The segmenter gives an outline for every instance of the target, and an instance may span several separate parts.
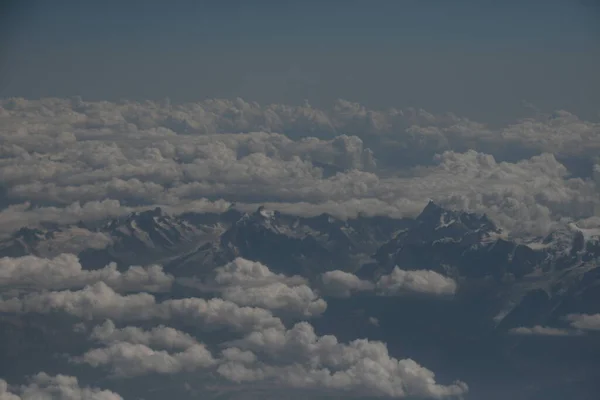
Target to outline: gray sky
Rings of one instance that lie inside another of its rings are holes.
[[[325,108],[339,97],[377,108],[419,106],[433,112],[450,111],[489,123],[504,122],[524,114],[523,102],[530,103],[546,111],[565,109],[588,119],[598,120],[600,108],[600,22],[600,14],[595,2],[558,0],[542,1],[338,1],[261,1],[247,2],[172,1],[86,2],[61,0],[53,2],[25,1],[6,6],[0,60],[0,96],[38,97],[83,95],[84,99],[160,99],[168,96],[174,102],[199,100],[215,97],[298,104],[305,100]]]

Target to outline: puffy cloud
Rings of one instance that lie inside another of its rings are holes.
[[[75,362],[88,364],[93,367],[108,366],[114,375],[128,377],[153,373],[166,374],[173,374],[185,371],[191,371],[212,366],[215,362],[211,354],[203,345],[195,344],[180,352],[172,353],[162,350],[155,350],[143,344],[134,344],[126,342],[115,342],[104,348],[93,349],[74,359]]]
[[[520,327],[514,328],[509,331],[510,334],[519,335],[544,336],[567,336],[578,335],[582,333],[579,331],[574,331],[566,329],[548,327],[537,325],[533,327]]]
[[[283,283],[279,282],[263,286],[253,287],[234,286],[226,288],[222,292],[223,298],[240,305],[255,306],[262,307],[271,310],[279,310],[308,317],[319,315],[326,310],[327,304],[324,300],[319,298],[308,285],[295,286],[291,287]]]
[[[215,275],[214,279],[217,284],[225,286],[260,286],[269,284],[282,282],[292,284],[302,284],[306,283],[306,279],[299,276],[288,277],[282,274],[274,274],[266,265],[239,257],[238,256],[235,260],[215,269]]]
[[[111,391],[87,387],[80,387],[77,377],[61,375],[51,376],[45,373],[41,372],[31,378],[29,384],[16,387],[10,390],[6,381],[0,379],[0,399],[5,400],[43,400],[47,399],[66,400],[122,400],[121,396]]]
[[[328,271],[322,274],[321,278],[322,290],[327,295],[337,297],[349,297],[353,292],[368,291],[374,290],[375,286],[372,282],[358,278],[356,275],[339,270],[335,270],[331,271]]]
[[[317,295],[306,283],[305,279],[299,276],[289,277],[271,272],[266,265],[241,258],[237,258],[233,261],[216,269],[214,280],[220,287],[221,296],[226,300],[245,306],[255,306],[275,311],[280,311],[307,317],[323,314],[327,306],[326,302]]]
[[[148,293],[139,293],[124,295],[118,293],[101,281],[77,291],[66,290],[62,291],[38,292],[30,293],[24,296],[4,299],[0,299],[0,311],[14,313],[40,313],[63,312],[88,320],[101,319],[111,319],[124,321],[161,320],[169,320],[176,317],[187,322],[193,321],[207,329],[222,328],[227,328],[244,332],[259,329],[282,326],[282,322],[269,311],[261,308],[251,307],[241,307],[234,303],[220,298],[215,298],[207,300],[198,298],[170,299],[162,302],[157,302],[154,296]]]
[[[390,356],[385,343],[361,339],[345,344],[339,343],[335,336],[318,336],[311,325],[304,321],[295,325],[289,330],[273,328],[251,333],[241,340],[234,341],[228,349],[223,352],[223,360],[218,369],[219,373],[227,378],[238,382],[264,380],[271,380],[290,386],[309,388],[325,388],[343,390],[352,390],[359,393],[397,397],[418,396],[428,398],[440,398],[463,395],[467,390],[467,385],[459,381],[447,386],[436,384],[434,373],[409,359],[399,360]]]
[[[242,307],[232,302],[218,298],[207,300],[196,298],[188,298],[184,299],[167,300],[157,306],[157,314],[159,318],[179,318],[188,321],[197,321],[208,328],[219,327],[225,327],[244,332],[259,329],[270,327],[281,327],[282,323],[280,319],[273,316],[271,312],[262,308],[254,307]]]
[[[264,107],[238,99],[234,101],[217,100],[173,106],[149,102],[139,103],[84,102],[60,99],[24,100],[3,100],[4,115],[0,123],[3,139],[0,178],[10,202],[28,201],[64,207],[29,210],[24,205],[0,213],[3,231],[43,219],[99,218],[124,214],[127,208],[158,205],[182,209],[185,204],[208,197],[212,199],[223,198],[240,203],[288,203],[281,206],[300,213],[316,213],[332,209],[336,215],[351,216],[360,211],[399,216],[416,214],[430,198],[441,204],[487,213],[504,227],[515,232],[542,234],[563,217],[577,219],[591,216],[599,204],[598,188],[591,179],[572,178],[556,157],[574,156],[591,157],[598,154],[600,124],[587,122],[565,112],[523,120],[498,131],[451,114],[434,115],[418,109],[373,111],[357,104],[341,101],[330,110],[319,110],[307,105],[296,107],[277,105]],[[426,165],[397,175],[393,169],[408,166]]]
[[[377,282],[377,291],[383,295],[400,295],[404,293],[418,293],[436,295],[453,295],[457,289],[457,283],[452,279],[444,276],[434,271],[425,270],[405,271],[395,267],[389,275],[384,275],[379,278]]]
[[[123,296],[117,293],[103,282],[101,281],[77,291],[59,291],[31,293],[19,298],[0,299],[0,311],[19,313],[47,313],[61,311],[85,319],[110,318],[124,320],[137,320],[150,319],[156,315],[156,305],[154,296],[147,293],[138,293]]]
[[[141,291],[156,292],[169,291],[174,280],[173,276],[164,273],[161,266],[155,265],[146,267],[132,266],[123,272],[118,271],[116,264],[112,263],[101,269],[93,270],[83,270],[77,256],[70,254],[62,254],[51,259],[42,258],[34,256],[27,256],[16,258],[5,257],[0,259],[0,287],[22,287],[54,290],[72,288],[81,288],[101,281],[118,292],[137,292]]]
[[[114,375],[128,377],[152,373],[173,374],[185,371],[191,371],[212,366],[215,362],[209,350],[188,334],[166,326],[155,327],[148,331],[135,327],[116,328],[112,321],[108,320],[103,324],[95,327],[92,332],[91,338],[108,345],[106,347],[89,350],[81,356],[71,359],[77,363],[84,363],[94,367],[107,366]],[[166,351],[177,349],[182,350],[173,354]]]
[[[111,320],[107,320],[102,324],[93,328],[91,335],[91,339],[107,344],[112,344],[120,342],[127,342],[133,344],[142,344],[153,348],[174,349],[186,349],[199,343],[192,336],[173,328],[162,325],[155,327],[148,331],[142,329],[137,327],[129,326],[122,328],[117,328]]]
[[[570,322],[572,327],[583,330],[594,331],[600,331],[600,314],[570,314],[565,318]]]
[[[453,295],[457,289],[457,284],[452,278],[446,277],[434,271],[424,270],[405,271],[395,267],[390,274],[384,274],[374,283],[370,281],[360,279],[356,275],[346,272],[338,270],[325,272],[321,277],[322,289],[326,295],[341,297],[348,297],[354,292],[367,291],[375,291],[378,295],[393,296],[397,296],[412,293],[417,293],[431,295]]]

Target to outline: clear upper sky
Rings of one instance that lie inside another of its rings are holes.
[[[338,97],[376,107],[421,107],[434,112],[451,111],[483,121],[499,122],[522,113],[524,100],[546,111],[563,108],[587,118],[598,119],[600,107],[600,1],[557,0],[487,1],[435,0],[306,0],[302,1],[268,0],[195,1],[173,0],[26,1],[1,2],[0,41],[0,97],[17,96],[32,97],[81,95],[85,99],[161,99],[168,96],[173,102],[219,97],[240,97],[265,103],[278,102],[299,103],[306,99],[317,106],[328,106]]]

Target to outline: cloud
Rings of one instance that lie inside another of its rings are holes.
[[[406,293],[418,293],[434,295],[453,295],[457,289],[457,283],[452,279],[444,276],[434,271],[425,270],[405,271],[395,267],[389,275],[384,275],[379,278],[376,285],[378,293],[389,296],[400,295]]]
[[[332,271],[328,271],[322,274],[321,277],[322,290],[326,295],[336,297],[350,297],[353,292],[368,291],[372,291],[376,285],[369,281],[360,279],[356,275],[339,270],[334,270]]]
[[[288,283],[292,285],[306,284],[306,279],[299,276],[288,277],[282,274],[274,274],[266,265],[239,257],[238,256],[235,260],[215,269],[215,275],[214,279],[217,284],[225,286],[261,286],[273,283]]]
[[[514,328],[509,331],[510,334],[519,335],[546,336],[569,336],[578,335],[582,332],[565,329],[548,327],[537,325],[533,327],[520,327]]]
[[[154,373],[163,374],[174,374],[186,371],[192,371],[212,366],[215,362],[210,353],[203,345],[197,344],[191,346],[180,352],[172,353],[162,350],[157,351],[143,344],[134,344],[126,342],[115,342],[104,348],[99,348],[90,350],[81,356],[73,360],[78,363],[85,363],[93,367],[108,366],[114,375],[124,377],[129,377]]]
[[[236,201],[240,204],[282,203],[282,208],[305,214],[331,210],[338,216],[352,216],[361,211],[396,216],[413,216],[431,199],[449,206],[487,213],[513,233],[543,234],[562,218],[578,219],[592,216],[599,204],[598,187],[591,178],[573,178],[557,158],[598,156],[600,124],[583,121],[566,112],[536,116],[497,130],[452,114],[434,115],[418,109],[374,111],[357,104],[340,100],[331,110],[320,110],[307,105],[296,107],[281,105],[261,106],[241,100],[217,100],[173,106],[149,102],[139,103],[84,102],[61,99],[23,100],[3,100],[4,114],[0,126],[4,139],[1,147],[0,178],[9,203],[24,203],[0,213],[3,231],[45,219],[65,221],[122,215],[136,207],[159,205],[181,210],[195,201]],[[45,207],[28,209],[27,202]]]
[[[119,294],[103,282],[98,282],[73,292],[69,290],[31,293],[24,296],[4,299],[0,299],[0,311],[12,313],[40,313],[63,312],[86,320],[109,319],[124,321],[165,320],[176,318],[190,322],[194,322],[208,329],[221,328],[227,328],[244,332],[267,327],[277,327],[282,325],[281,321],[272,315],[270,311],[261,308],[249,307],[241,307],[232,302],[217,298],[207,300],[198,298],[171,299],[161,302],[157,302],[154,296],[148,293],[139,293],[124,295]]]
[[[170,349],[186,349],[199,343],[192,336],[173,328],[162,325],[155,327],[148,331],[133,326],[129,326],[122,328],[117,328],[112,320],[106,320],[104,323],[93,328],[90,338],[105,344],[112,344],[120,342],[127,342],[133,344],[141,344],[155,348]]]
[[[207,300],[196,298],[167,300],[157,306],[157,314],[159,318],[177,318],[188,321],[197,321],[207,328],[224,327],[243,332],[270,327],[279,327],[283,325],[279,318],[273,316],[271,312],[262,308],[254,307],[241,307],[232,302],[218,298]]]
[[[183,321],[187,324],[195,323],[204,329],[225,328],[245,334],[241,339],[223,344],[223,352],[219,358],[213,357],[210,351],[188,334],[161,325],[148,330],[132,326],[119,328],[110,320],[92,329],[91,339],[103,343],[104,347],[92,349],[71,360],[75,362],[108,369],[116,376],[128,377],[155,373],[171,374],[202,369],[217,370],[220,375],[233,382],[252,381],[271,381],[283,386],[345,390],[398,397],[413,395],[436,398],[463,394],[468,386],[460,382],[446,386],[436,383],[432,372],[411,360],[398,360],[388,355],[385,343],[356,340],[346,344],[340,344],[334,336],[317,336],[309,323],[302,322],[287,330],[281,320],[263,308],[243,307],[223,299],[201,299],[197,298],[173,299],[158,302],[148,293],[120,295],[101,281],[77,291],[63,291],[31,293],[21,297],[0,300],[0,311],[21,313],[28,312],[46,313],[60,311],[82,318],[95,320],[107,318],[122,322],[137,321]],[[272,275],[258,265],[244,271],[251,281],[259,282],[264,279],[273,279]],[[242,277],[231,267],[225,270],[234,273],[221,275],[225,281],[235,282]]]
[[[350,391],[371,395],[384,395],[394,397],[418,396],[428,398],[439,398],[462,395],[468,390],[467,385],[461,382],[446,386],[437,384],[432,372],[409,359],[399,360],[390,356],[384,343],[362,339],[353,341],[348,344],[339,343],[334,336],[317,336],[312,326],[304,321],[295,325],[290,329],[272,328],[251,333],[242,339],[233,342],[223,353],[223,360],[218,369],[219,373],[229,379],[237,382],[267,380],[275,381],[289,386],[307,388],[325,388]]]
[[[319,315],[326,311],[327,303],[322,299],[307,285],[307,281],[303,278],[298,276],[289,277],[282,274],[274,274],[266,265],[241,258],[236,258],[235,260],[221,267],[215,269],[214,283],[216,284],[215,290],[218,290],[224,299],[242,306],[252,306],[264,308],[269,310],[307,317]]]
[[[395,267],[390,274],[384,274],[374,283],[370,281],[360,279],[356,275],[339,270],[329,271],[321,275],[321,279],[322,289],[325,294],[336,297],[348,297],[353,293],[362,291],[369,292],[374,292],[379,295],[390,296],[399,296],[405,294],[415,293],[431,295],[454,295],[457,289],[457,283],[451,278],[446,277],[434,271],[424,270],[405,271]]]
[[[592,331],[600,331],[600,314],[571,314],[566,317],[567,321],[570,321],[572,327],[583,330]]]
[[[140,293],[125,295],[120,295],[103,282],[100,281],[77,291],[58,291],[31,293],[19,298],[0,299],[0,311],[16,313],[47,313],[61,311],[85,319],[109,318],[123,320],[141,320],[153,318],[156,313],[155,297],[147,293]]]
[[[114,375],[128,377],[153,373],[170,374],[210,367],[215,363],[210,351],[188,334],[166,326],[157,326],[148,331],[135,327],[129,326],[117,329],[112,321],[108,320],[103,324],[95,327],[92,332],[91,339],[104,343],[106,347],[89,350],[81,356],[72,358],[74,363],[84,363],[94,367],[104,366],[109,368]],[[171,354],[166,350],[182,350]]]
[[[31,378],[29,384],[16,387],[10,390],[6,381],[0,379],[0,399],[5,400],[36,400],[41,399],[72,400],[122,400],[123,398],[118,394],[108,390],[103,390],[96,388],[84,387],[80,387],[77,377],[61,375],[51,376],[45,373],[41,372]]]
[[[53,258],[49,259],[32,256],[13,258],[6,257],[0,258],[0,287],[22,287],[55,290],[71,288],[79,288],[99,282],[103,283],[118,292],[164,292],[170,290],[174,277],[163,272],[162,267],[155,265],[146,267],[132,266],[123,272],[118,271],[116,264],[112,263],[103,268],[95,270],[83,270],[77,256],[70,254],[62,254]]]

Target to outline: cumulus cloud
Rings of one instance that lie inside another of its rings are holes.
[[[146,267],[132,266],[123,272],[118,271],[116,264],[112,263],[101,269],[93,270],[83,270],[78,258],[72,254],[62,254],[53,258],[49,259],[32,256],[13,258],[6,257],[0,258],[0,287],[22,287],[55,290],[71,288],[81,288],[98,282],[102,282],[118,292],[160,292],[169,291],[174,280],[173,276],[164,273],[161,266],[155,265]]]
[[[275,312],[283,312],[308,317],[319,315],[326,311],[327,303],[317,295],[308,285],[305,279],[299,276],[288,277],[282,274],[274,274],[266,265],[241,258],[236,258],[235,260],[223,266],[216,268],[214,279],[216,288],[224,299],[243,306],[255,306],[271,310]]]
[[[51,376],[45,373],[41,372],[31,378],[27,385],[23,385],[9,389],[7,382],[0,378],[0,399],[5,400],[38,400],[45,399],[68,400],[122,400],[121,396],[111,391],[87,387],[80,387],[77,378],[72,376],[61,375]]]
[[[187,371],[191,371],[212,366],[215,362],[209,350],[202,344],[188,334],[166,326],[157,326],[148,331],[135,327],[129,326],[118,329],[112,321],[108,320],[103,324],[95,327],[92,332],[91,339],[104,343],[106,347],[93,349],[78,357],[71,359],[77,363],[84,363],[94,367],[108,367],[114,375],[128,377],[152,373],[171,374]],[[170,354],[168,350],[181,350]]]
[[[554,328],[537,325],[533,327],[519,327],[511,329],[509,333],[514,335],[545,336],[567,336],[578,335],[582,333],[579,331],[573,331],[568,329]]]
[[[405,271],[395,267],[390,274],[381,276],[377,282],[377,290],[380,294],[389,296],[400,295],[404,293],[418,293],[436,295],[453,295],[457,289],[457,283],[452,279],[444,276],[434,271],[425,270]]]
[[[104,348],[99,348],[90,350],[81,356],[73,360],[78,363],[86,363],[93,367],[105,366],[110,368],[113,374],[117,376],[128,377],[153,373],[164,374],[173,374],[185,371],[191,371],[212,366],[215,362],[211,354],[203,345],[197,344],[191,346],[180,352],[172,353],[162,350],[155,350],[143,344],[134,344],[126,342],[115,342]]]
[[[412,293],[417,293],[429,295],[453,295],[457,289],[457,284],[452,278],[446,277],[434,271],[424,270],[405,271],[395,267],[390,274],[384,274],[374,283],[370,281],[361,279],[353,274],[339,270],[329,271],[321,275],[322,290],[325,294],[337,297],[348,297],[353,293],[363,291],[373,291],[380,295],[389,296],[397,296]]]
[[[570,314],[565,318],[570,322],[572,327],[583,330],[592,331],[600,331],[600,314]]]
[[[138,327],[130,326],[122,328],[117,328],[112,320],[106,320],[104,323],[93,328],[90,338],[105,344],[112,344],[120,342],[127,342],[133,344],[142,344],[153,348],[172,349],[186,349],[199,343],[193,337],[186,333],[177,330],[173,328],[162,325],[155,327],[148,331],[142,329]]]
[[[247,331],[268,327],[281,326],[281,321],[272,315],[270,311],[261,308],[251,307],[241,307],[232,302],[217,298],[207,300],[198,298],[173,299],[157,302],[154,296],[148,293],[139,293],[124,295],[119,294],[103,282],[98,282],[73,292],[69,290],[30,293],[24,296],[4,299],[0,299],[0,311],[15,313],[39,313],[62,312],[87,320],[108,319],[124,321],[137,321],[158,319],[166,320],[177,318],[190,322],[194,322],[207,328],[227,328],[243,331]]]
[[[120,295],[103,282],[101,281],[77,291],[62,291],[40,292],[31,293],[19,298],[0,299],[0,311],[18,313],[47,313],[61,311],[85,319],[109,318],[123,320],[140,320],[153,318],[156,313],[156,303],[153,295],[146,293],[140,293],[125,295]]]
[[[428,398],[439,398],[462,395],[468,390],[467,385],[459,381],[447,386],[436,384],[433,372],[408,359],[399,360],[390,356],[384,343],[363,339],[353,341],[347,344],[339,343],[334,335],[318,336],[311,325],[302,321],[289,329],[272,328],[251,333],[242,339],[232,342],[229,348],[223,352],[223,360],[218,369],[219,373],[227,378],[238,382],[264,380],[270,380],[296,387],[352,390],[359,393],[397,397],[418,396]]]
[[[499,131],[451,114],[435,115],[416,109],[379,111],[341,100],[330,110],[319,110],[307,105],[296,107],[277,105],[264,107],[241,100],[225,101],[218,100],[170,106],[150,102],[138,103],[85,102],[60,99],[24,100],[2,100],[4,111],[0,126],[3,136],[0,176],[9,203],[22,203],[0,213],[3,230],[14,229],[25,223],[48,219],[98,218],[123,214],[135,207],[158,205],[180,209],[207,198],[250,203],[276,203],[301,213],[318,213],[328,208],[341,217],[363,212],[399,216],[414,215],[431,199],[450,206],[487,213],[502,226],[517,233],[544,233],[563,217],[577,219],[591,216],[599,203],[598,189],[591,178],[573,178],[556,157],[598,155],[600,124],[583,121],[565,111],[520,121]],[[398,175],[392,170],[421,164],[425,165]],[[26,202],[45,206],[30,210]]]
[[[370,291],[375,288],[375,284],[369,281],[360,279],[354,274],[338,270],[324,272],[321,277],[322,289],[326,295],[336,297],[350,297],[353,292]]]
[[[196,298],[188,298],[184,299],[167,300],[157,306],[157,314],[159,318],[179,318],[188,321],[196,321],[204,326],[208,328],[217,327],[224,327],[243,332],[270,327],[279,327],[283,325],[279,318],[273,316],[271,312],[262,308],[254,307],[242,307],[232,302],[218,298],[207,300]]]

